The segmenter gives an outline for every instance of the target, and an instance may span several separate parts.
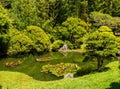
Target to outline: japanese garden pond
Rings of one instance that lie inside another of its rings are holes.
[[[10,71],[17,72],[15,71],[19,72],[24,73],[32,77],[37,80],[44,81],[49,81],[61,79],[64,77],[58,77],[50,73],[47,73],[41,72],[41,69],[43,65],[51,64],[68,63],[72,63],[77,64],[80,68],[81,66],[81,70],[76,73],[75,77],[87,74],[96,69],[97,62],[94,57],[92,60],[84,61],[85,57],[82,53],[74,52],[65,53],[55,52],[48,52],[50,53],[46,53],[41,55],[29,55],[17,57],[2,58],[0,61],[0,71]],[[20,61],[20,65],[12,66],[7,66],[5,65],[9,65],[5,63],[7,63],[11,62],[15,62],[19,64]],[[109,62],[111,61],[106,60],[104,62],[104,66],[105,65]],[[43,61],[46,57],[51,60],[49,60]],[[39,57],[40,61],[36,59],[38,59]],[[114,60],[110,60],[112,61]]]

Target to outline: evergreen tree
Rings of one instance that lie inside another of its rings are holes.
[[[106,57],[111,55],[115,55],[115,52],[116,54],[118,50],[117,47],[116,37],[114,35],[111,29],[105,26],[101,26],[98,30],[94,32],[89,35],[86,41],[86,49],[88,53],[97,57],[97,63],[98,63],[97,67],[98,71],[100,71],[103,64],[103,62],[105,58]]]

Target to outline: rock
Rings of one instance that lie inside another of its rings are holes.
[[[71,73],[69,73],[65,75],[64,74],[64,78],[74,78],[74,75]]]
[[[120,57],[118,57],[118,61],[120,62]]]
[[[68,46],[69,45],[65,44],[57,51],[63,51],[64,52],[68,50]]]

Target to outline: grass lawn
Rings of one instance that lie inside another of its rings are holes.
[[[0,72],[0,86],[1,84],[0,88],[3,89],[120,89],[120,70],[119,63],[117,61],[109,63],[106,67],[111,68],[106,71],[97,73],[91,73],[91,74],[76,78],[72,79],[64,79],[53,81],[43,82],[45,81],[40,81],[36,80],[29,76],[22,73],[17,72],[1,71]]]

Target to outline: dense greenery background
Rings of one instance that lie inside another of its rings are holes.
[[[69,49],[80,49],[80,52],[85,52],[84,58],[85,60],[92,59],[92,57],[95,57],[98,71],[101,71],[104,59],[110,59],[110,57],[114,59],[116,53],[120,54],[119,50],[120,48],[120,0],[0,0],[0,58],[3,57],[20,55],[40,53],[54,51],[58,51],[60,47],[64,44],[68,44]],[[38,89],[69,89],[75,89],[79,88],[88,89],[88,88],[93,89],[104,89],[110,87],[109,89],[118,89],[120,84],[120,65],[118,69],[118,62],[113,62],[106,67],[112,69],[105,72],[95,73],[84,76],[83,77],[70,80],[65,80],[50,82],[44,83],[46,82],[41,82],[34,80],[30,77],[18,73],[14,73],[2,71],[0,73],[0,88],[2,87],[6,89],[11,88],[11,87],[15,89],[18,87],[25,89],[29,88],[28,89],[36,87],[42,87]],[[31,66],[34,63],[30,60]],[[90,65],[94,63],[90,60],[91,61]],[[50,86],[46,87],[46,84]],[[22,67],[18,67],[22,69],[23,71]],[[109,86],[111,83],[111,87]],[[78,59],[79,60],[80,56]],[[2,66],[5,67],[7,66]]]
[[[67,44],[68,45],[70,49],[83,49],[85,50],[92,55],[95,55],[98,59],[98,70],[101,65],[102,65],[103,61],[103,58],[108,56],[111,55],[115,56],[120,46],[119,42],[120,22],[120,4],[119,0],[114,0],[108,1],[110,0],[94,0],[96,1],[88,0],[1,0],[0,3],[0,56],[7,55],[15,55],[29,53],[38,53],[52,51],[58,51],[58,50],[63,44]]]

